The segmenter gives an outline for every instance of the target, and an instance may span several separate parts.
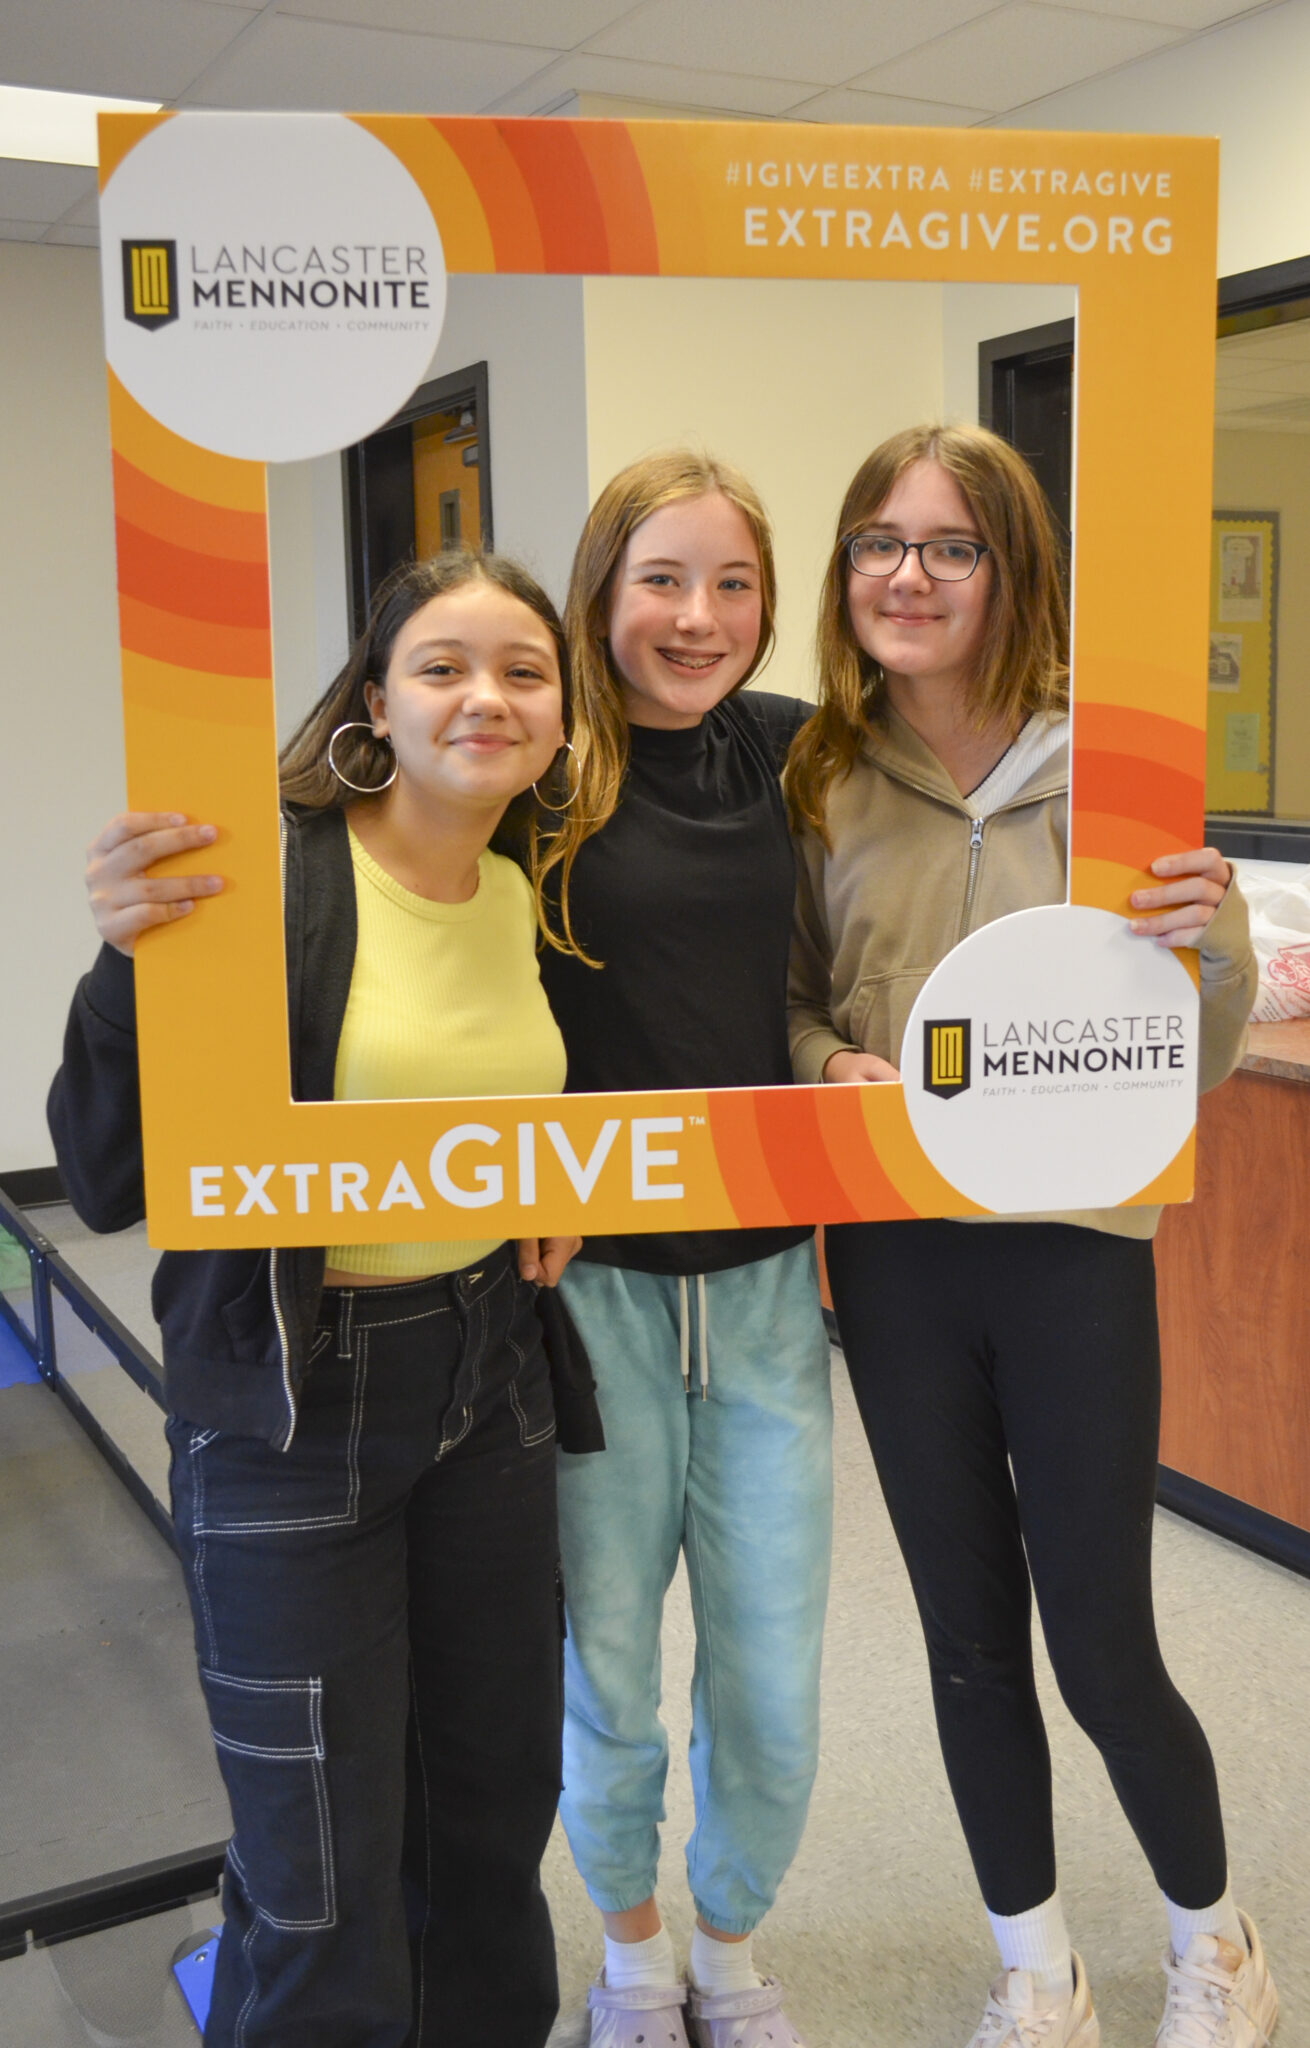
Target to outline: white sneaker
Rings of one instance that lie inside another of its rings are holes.
[[[1212,1935],[1192,1935],[1181,1959],[1167,1951],[1163,1959],[1167,1982],[1166,2010],[1155,2038],[1156,2048],[1267,2048],[1278,2016],[1278,1995],[1267,1967],[1258,1933],[1247,1914],[1238,1913],[1250,1951],[1244,1956],[1229,1942]]]
[[[1035,1990],[1030,1972],[1013,1968],[994,1981],[980,2025],[967,2048],[1100,2048],[1100,2026],[1091,2004],[1086,1974],[1080,1958],[1073,1955],[1073,1988],[1069,1994],[1053,1994]]]

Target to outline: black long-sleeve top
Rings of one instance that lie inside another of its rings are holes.
[[[786,979],[795,888],[795,862],[778,780],[788,745],[812,708],[802,701],[759,690],[731,697],[687,731],[632,727],[631,759],[618,810],[579,851],[569,891],[574,933],[600,970],[550,950],[542,958],[542,977],[568,1052],[569,1093],[788,1085],[792,1079],[786,1032]],[[759,1260],[806,1240],[811,1229],[800,1227],[586,1237],[580,1258],[664,1275],[713,1272]]]

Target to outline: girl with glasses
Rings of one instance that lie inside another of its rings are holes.
[[[854,1390],[923,1620],[944,1761],[1003,1963],[971,2048],[1096,2048],[1100,2031],[1056,1888],[1049,1753],[1034,1686],[1030,1634],[1033,1593],[1063,1698],[1100,1753],[1162,1893],[1169,1926],[1166,2005],[1156,2048],[1262,2048],[1278,2008],[1256,1930],[1232,1901],[1214,1765],[1201,1726],[1168,1677],[1156,1639],[1149,1571],[1161,1384],[1151,1240],[1159,1210],[1126,1209],[973,1223],[945,1220],[843,1225],[825,1233],[832,1297]],[[933,967],[971,930],[1014,911],[1065,900],[1068,780],[1068,629],[1046,500],[1020,456],[985,430],[925,427],[894,435],[862,464],[846,493],[820,607],[821,706],[792,749],[788,789],[802,854],[790,1031],[796,1078],[807,1083],[895,1082],[908,1012]],[[1131,929],[1145,941],[1200,951],[1202,1087],[1216,1086],[1238,1062],[1256,980],[1244,906],[1221,855],[1204,849],[1156,859],[1157,886],[1136,891]]]

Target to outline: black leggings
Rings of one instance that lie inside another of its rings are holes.
[[[1056,1890],[1049,1751],[1034,1684],[1029,1630],[1033,1589],[1060,1691],[1074,1718],[1099,1749],[1121,1804],[1163,1892],[1192,1910],[1217,1901],[1226,1887],[1225,1845],[1213,1759],[1198,1721],[1169,1678],[1157,1642],[1151,1596],[1151,1543],[1159,1428],[1160,1372],[1152,1245],[1066,1224],[912,1222],[831,1226],[825,1236],[831,1290],[850,1376],[926,1634],[939,1735],[950,1782],[984,1899],[993,1912],[1012,1916],[1041,1904]]]

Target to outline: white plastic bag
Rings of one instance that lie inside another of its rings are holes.
[[[1310,1016],[1310,867],[1298,868],[1289,863],[1234,861],[1240,888],[1249,908],[1252,941],[1259,968],[1259,985],[1251,1021],[1270,1022]]]

